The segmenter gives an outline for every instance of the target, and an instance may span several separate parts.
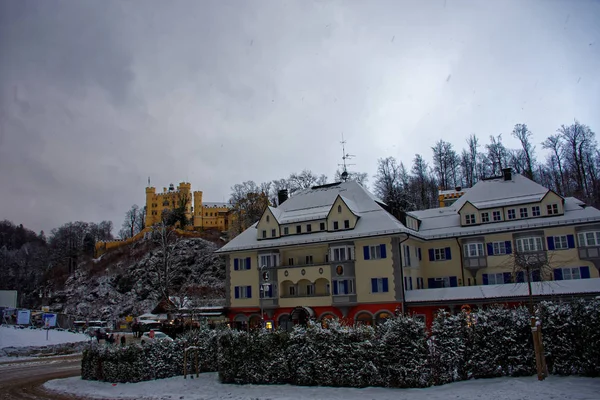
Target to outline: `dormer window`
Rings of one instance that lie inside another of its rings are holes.
[[[288,235],[289,233],[289,229],[288,227],[284,227],[284,235]]]
[[[500,221],[502,220],[500,211],[493,211],[493,221],[496,222]]]
[[[338,230],[339,229],[339,225],[338,221],[334,221],[333,226],[334,224],[334,230]]]
[[[532,206],[532,215],[533,217],[537,217],[541,215],[540,208],[539,206]]]
[[[320,224],[320,230],[323,231],[325,230],[325,224],[326,223],[322,222]]]
[[[516,213],[515,209],[509,209],[507,215],[508,213],[508,219],[511,220],[516,218]]]
[[[481,214],[481,219],[482,223],[488,223],[489,221],[489,213],[487,212],[485,212]]]
[[[296,228],[296,233],[299,234],[301,233],[301,225],[297,225]]]
[[[467,226],[468,225],[475,224],[476,222],[476,218],[475,214],[467,214],[465,217]]]
[[[349,220],[345,220],[344,223],[344,227],[345,229],[349,229],[350,227],[350,222]]]
[[[338,205],[337,210],[338,213],[342,213],[342,206],[340,205]]]
[[[528,218],[528,208],[520,208],[520,218]]]
[[[556,204],[551,204],[547,205],[547,211],[548,215],[554,215],[558,214],[558,204],[554,203]]]

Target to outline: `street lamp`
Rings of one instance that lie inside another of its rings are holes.
[[[259,299],[261,315],[261,325],[264,329],[265,325],[264,316],[264,307],[263,300],[265,296],[265,292],[267,291],[269,285],[268,280],[269,282],[269,275],[268,271],[261,272],[268,267],[266,265],[262,265],[259,269],[259,290],[261,294]]]

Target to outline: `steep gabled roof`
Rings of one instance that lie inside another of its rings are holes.
[[[319,231],[298,235],[292,235],[269,239],[257,240],[256,229],[257,223],[247,229],[216,252],[223,253],[254,249],[269,248],[300,244],[337,241],[361,237],[398,234],[410,231],[390,214],[382,208],[377,198],[370,193],[361,185],[355,182],[341,182],[341,183],[316,187],[298,192],[275,209],[279,213],[276,217],[280,224],[321,219],[325,219],[339,195],[353,213],[360,217],[354,229],[329,232],[325,231]]]
[[[479,181],[454,203],[449,207],[458,210],[468,201],[478,209],[498,207],[517,204],[523,204],[540,201],[546,194],[550,190],[543,186],[519,174],[513,173],[510,180],[506,180],[499,178]]]

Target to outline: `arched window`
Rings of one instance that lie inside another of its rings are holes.
[[[342,211],[342,206],[340,205],[338,205],[337,209],[338,213],[341,213]]]
[[[356,315],[356,325],[367,325],[372,326],[373,324],[373,317],[370,313],[366,312],[362,312]]]

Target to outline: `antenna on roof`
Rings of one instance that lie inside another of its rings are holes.
[[[346,162],[347,158],[348,160],[356,156],[348,154],[347,154],[345,150],[345,146],[346,142],[343,135],[343,131],[342,133],[342,141],[341,141],[343,153],[342,158],[343,163],[337,165],[343,167],[343,170],[341,174],[341,177],[344,182],[346,182],[348,178],[348,175],[347,166],[356,165],[354,164],[347,164]]]
[[[148,187],[150,187],[150,177],[148,177]]]

